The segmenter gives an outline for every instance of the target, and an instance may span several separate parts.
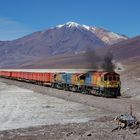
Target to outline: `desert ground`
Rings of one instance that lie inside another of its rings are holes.
[[[118,115],[130,112],[130,106],[132,103],[133,109],[133,114],[140,120],[140,101],[139,95],[130,97],[123,94],[122,97],[116,99],[99,97],[71,92],[55,89],[50,88],[17,81],[13,81],[6,79],[1,78],[0,81],[0,140],[44,140],[48,139],[50,140],[54,139],[67,140],[75,140],[91,139],[120,140],[125,139],[130,140],[134,139],[136,140],[140,139],[140,129],[123,129],[112,131],[117,125],[117,122],[113,119]]]

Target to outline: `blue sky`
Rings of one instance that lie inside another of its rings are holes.
[[[92,25],[105,28],[117,33],[124,34],[130,37],[134,37],[135,36],[140,35],[140,0],[0,0],[0,40],[10,40],[18,38],[36,31],[46,29],[69,21],[73,21],[81,24]]]

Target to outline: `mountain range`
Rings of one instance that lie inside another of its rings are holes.
[[[0,41],[0,67],[3,68],[18,68],[22,67],[27,69],[29,64],[31,69],[32,68],[37,68],[41,67],[42,68],[52,68],[51,64],[55,65],[55,67],[59,66],[59,63],[65,62],[65,64],[68,60],[70,62],[65,65],[69,64],[69,67],[73,67],[73,65],[78,65],[75,63],[80,63],[80,58],[85,61],[85,63],[88,61],[93,61],[88,57],[91,56],[95,59],[97,56],[96,54],[95,56],[96,50],[103,50],[113,45],[120,43],[120,42],[129,40],[130,39],[126,36],[112,32],[102,28],[100,28],[93,26],[81,25],[77,23],[73,22],[68,22],[66,23],[43,31],[39,31],[23,37],[12,41]],[[57,61],[57,64],[55,61],[55,64],[53,60]],[[90,52],[90,55],[87,54]],[[85,57],[87,58],[89,59],[85,59]],[[70,59],[73,58],[73,60]],[[76,62],[71,62],[74,61]]]

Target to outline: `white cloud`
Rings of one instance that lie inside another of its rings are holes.
[[[6,18],[0,18],[0,40],[13,40],[21,37],[34,31],[32,30],[34,29],[32,29],[28,27],[24,24],[14,20]]]

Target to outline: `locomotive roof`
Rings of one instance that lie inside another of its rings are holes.
[[[102,71],[89,71],[86,73],[98,73],[106,75],[107,74],[113,74],[120,75],[114,71],[115,72]]]

